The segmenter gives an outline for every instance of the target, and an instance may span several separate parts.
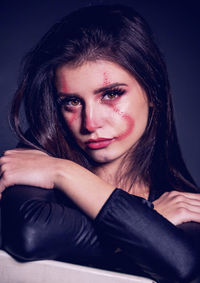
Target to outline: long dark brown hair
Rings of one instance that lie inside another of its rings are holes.
[[[127,156],[129,165],[124,178],[133,183],[137,180],[142,181],[150,187],[152,192],[161,194],[164,190],[176,189],[186,191],[194,191],[196,187],[194,182],[187,169],[183,160],[178,142],[174,120],[170,89],[166,67],[161,54],[155,42],[150,29],[144,19],[131,8],[119,5],[103,5],[83,8],[70,14],[54,25],[40,41],[34,49],[29,52],[25,59],[21,81],[13,102],[11,113],[11,123],[20,140],[24,145],[42,150],[55,157],[70,159],[90,169],[91,162],[88,156],[76,145],[70,132],[63,120],[57,100],[57,95],[55,85],[55,71],[60,65],[65,64],[79,65],[88,60],[92,61],[100,59],[111,61],[120,65],[131,73],[136,79],[145,91],[148,99],[149,107],[148,123],[144,133],[138,142]],[[28,132],[22,129],[19,117],[22,102],[24,102],[24,110],[28,125]]]

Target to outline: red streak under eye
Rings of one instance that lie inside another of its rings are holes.
[[[127,123],[127,128],[120,136],[119,135],[117,139],[120,140],[124,139],[125,138],[130,135],[134,127],[134,122],[131,117],[128,117],[130,116],[124,114],[124,115],[121,116],[125,119],[126,119]]]
[[[120,135],[117,138],[117,140],[121,140],[125,138],[130,135],[134,127],[134,120],[128,115],[120,111],[118,108],[114,107],[114,111],[120,115],[121,117],[125,119],[127,123],[127,127],[125,131]]]
[[[116,104],[119,100],[120,98],[121,100],[121,96],[117,96],[119,97],[115,97],[114,99],[106,99],[108,100],[104,99],[103,102],[107,104],[109,105],[107,106],[112,106],[110,107],[114,108],[114,110],[116,113],[115,109],[115,105],[113,104]]]
[[[69,120],[68,119],[68,124],[69,128],[71,128],[74,121],[74,119],[75,121],[77,117],[77,113],[75,112],[70,114],[72,115],[71,116]]]

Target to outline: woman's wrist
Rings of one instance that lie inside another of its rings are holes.
[[[67,168],[68,165],[69,167],[68,160],[58,159],[60,158],[54,158],[56,159],[55,162],[54,172],[53,176],[54,182],[54,188],[56,188],[61,189],[62,187],[62,180],[65,178],[67,181],[67,173],[68,171],[66,170]]]
[[[55,174],[54,187],[55,187],[61,190],[70,198],[88,215],[94,219],[98,213],[115,188],[115,187],[106,182],[88,170],[77,164],[71,161],[59,159],[55,167]]]

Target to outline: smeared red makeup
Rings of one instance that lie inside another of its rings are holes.
[[[70,127],[71,129],[74,122],[78,117],[78,114],[76,110],[75,112],[71,113],[71,116],[68,122],[69,129]]]
[[[113,107],[113,110],[117,113],[125,120],[126,120],[126,123],[127,127],[124,132],[121,133],[117,138],[118,141],[122,140],[129,136],[132,132],[134,128],[134,121],[129,115],[122,112],[116,107]]]

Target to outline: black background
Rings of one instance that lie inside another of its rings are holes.
[[[0,155],[4,150],[16,146],[16,140],[13,134],[9,128],[8,115],[11,99],[16,88],[20,61],[25,54],[57,20],[71,11],[80,7],[94,4],[117,3],[127,4],[132,6],[148,21],[154,32],[158,44],[165,57],[169,73],[171,84],[179,139],[185,160],[192,174],[198,185],[200,185],[200,176],[199,172],[200,158],[200,84],[200,78],[199,74],[200,64],[200,19],[198,5],[198,1],[191,0],[189,1],[145,0],[135,0],[107,1],[98,0],[94,1],[80,0],[26,0],[1,1],[0,8]]]

